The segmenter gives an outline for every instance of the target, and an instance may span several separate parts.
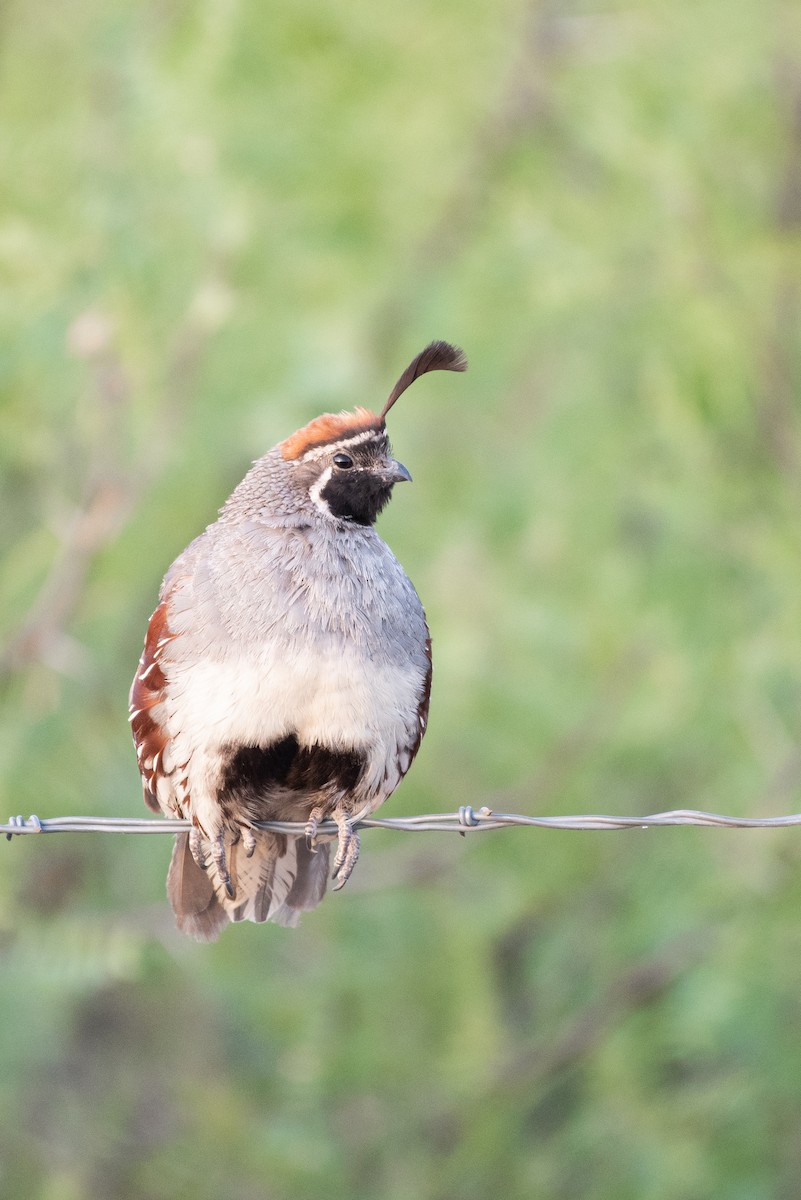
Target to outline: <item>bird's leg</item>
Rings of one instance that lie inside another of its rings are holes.
[[[325,818],[327,809],[326,805],[321,804],[314,807],[310,813],[304,829],[307,845],[310,851],[315,852],[317,848],[317,831],[319,821]]]
[[[234,900],[236,893],[229,871],[226,858],[225,835],[224,831],[218,834],[211,842],[211,855],[228,898]]]
[[[203,850],[201,833],[197,826],[193,825],[189,831],[189,848],[193,858],[199,868],[204,869],[207,861]]]
[[[250,826],[243,826],[241,830],[243,844],[246,856],[249,860],[253,855],[257,846],[257,842],[255,834],[253,830]]]
[[[232,845],[237,844],[241,839],[245,852],[246,858],[251,858],[256,850],[257,843],[255,833],[250,825],[243,824],[239,824],[234,833]]]
[[[335,809],[331,815],[336,823],[339,831],[337,852],[334,861],[332,875],[336,880],[333,890],[339,890],[344,886],[351,874],[359,858],[360,844],[359,836],[353,828],[351,807],[340,804]]]

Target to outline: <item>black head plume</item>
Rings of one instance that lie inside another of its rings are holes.
[[[461,349],[443,341],[434,341],[416,356],[402,374],[392,390],[380,415],[382,421],[401,394],[421,375],[436,370],[444,370],[462,372],[467,369],[467,358]]]

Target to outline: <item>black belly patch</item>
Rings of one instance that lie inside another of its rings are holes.
[[[297,793],[299,803],[307,808],[321,790],[332,785],[345,795],[356,787],[365,766],[363,757],[355,751],[334,750],[320,746],[301,747],[293,734],[267,747],[247,746],[228,746],[222,751],[225,762],[218,791],[218,801],[225,812],[231,813],[240,805],[248,809],[251,815],[261,814],[261,819],[296,819],[286,810],[293,807],[291,802],[287,804],[286,790]]]

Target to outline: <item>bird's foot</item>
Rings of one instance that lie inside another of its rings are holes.
[[[316,852],[317,848],[317,834],[319,821],[325,817],[326,810],[324,806],[318,804],[311,812],[305,826],[304,832],[308,849],[312,852]]]
[[[336,881],[333,890],[340,890],[347,882],[359,858],[360,846],[359,834],[353,829],[352,811],[339,807],[333,811],[332,816],[338,827],[338,847],[333,866],[332,876]]]
[[[195,825],[189,831],[189,848],[193,858],[198,867],[202,870],[206,868],[207,860],[203,848],[203,844],[201,832]]]
[[[257,845],[256,837],[253,830],[248,826],[243,826],[241,831],[243,844],[245,851],[245,855],[249,860],[255,852]]]
[[[229,899],[235,899],[236,893],[229,871],[226,858],[225,833],[221,832],[211,841],[211,855],[223,886]]]

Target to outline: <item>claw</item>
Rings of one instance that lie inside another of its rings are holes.
[[[360,846],[359,834],[354,831],[350,812],[338,807],[332,814],[339,830],[338,847],[333,866],[332,876],[336,881],[333,891],[340,890],[347,882],[359,858]]]
[[[218,835],[211,844],[211,854],[222,883],[229,898],[233,900],[237,895],[229,872],[226,859],[225,836],[224,832]]]
[[[242,832],[242,839],[247,859],[252,858],[257,846],[257,841],[254,833],[252,829],[248,827],[243,827]]]

